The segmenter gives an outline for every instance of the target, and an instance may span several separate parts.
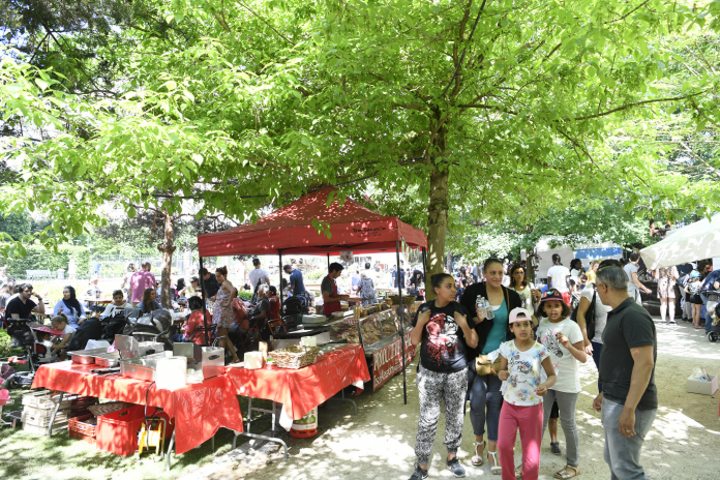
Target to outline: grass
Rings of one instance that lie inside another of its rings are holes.
[[[217,456],[231,451],[233,436],[232,431],[221,429],[215,437],[215,451],[210,441],[187,453],[172,457],[172,469],[167,473],[165,458],[150,453],[125,457],[102,451],[86,442],[69,437],[66,430],[51,437],[33,435],[23,431],[21,427],[14,429],[8,426],[0,428],[0,479],[51,479],[55,480],[101,478],[126,479],[154,479],[175,478],[213,461]],[[11,400],[4,408],[4,413],[22,409],[21,400],[25,389],[13,389],[11,393]],[[259,420],[252,430],[259,431],[270,427],[270,420]],[[237,444],[244,442],[246,438],[240,437]],[[246,402],[241,402],[243,410],[247,407]]]

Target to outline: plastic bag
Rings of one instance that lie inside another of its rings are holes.
[[[692,372],[688,379],[696,381],[705,382],[711,382],[712,378],[707,372],[705,368],[701,367],[695,367]]]

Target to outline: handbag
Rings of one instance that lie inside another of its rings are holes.
[[[475,363],[475,367],[476,373],[480,376],[492,375],[496,375],[499,370],[501,365],[501,361],[499,355],[495,361],[491,361],[489,356],[481,354],[476,358]]]
[[[586,323],[586,327],[588,338],[591,342],[595,335],[596,319],[595,313],[596,307],[596,303],[597,291],[598,290],[594,289],[592,299],[589,307],[585,315]]]

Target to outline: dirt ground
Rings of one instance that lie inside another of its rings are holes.
[[[219,456],[211,463],[198,468],[184,468],[182,479],[204,478],[219,479],[238,478],[261,479],[407,479],[412,471],[418,407],[414,368],[408,368],[408,405],[402,405],[402,376],[397,376],[377,393],[362,395],[357,401],[359,412],[355,414],[347,403],[331,402],[320,408],[320,435],[310,440],[297,440],[284,437],[290,446],[290,458],[286,462],[276,448],[267,446],[259,452],[238,450]],[[660,405],[656,419],[643,447],[642,461],[650,478],[657,480],[668,479],[708,480],[720,478],[720,421],[718,417],[718,394],[712,396],[686,393],[686,379],[694,368],[704,366],[714,376],[720,369],[720,343],[710,344],[701,333],[685,323],[674,325],[661,324],[656,318],[659,346],[656,374]],[[603,436],[599,416],[590,406],[596,392],[597,373],[591,358],[582,370],[583,391],[578,402],[577,420],[580,433],[581,479],[605,479],[611,477],[603,458]],[[470,422],[467,418],[459,457],[467,468],[468,478],[500,478],[490,474],[487,466],[476,468],[471,466],[472,432]],[[564,465],[564,457],[551,455],[546,434],[542,449],[540,479],[548,479]],[[430,470],[430,478],[453,478],[445,468],[441,423]],[[561,429],[560,441],[565,446]]]

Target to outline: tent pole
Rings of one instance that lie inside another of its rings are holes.
[[[396,279],[398,287],[399,297],[399,305],[397,308],[397,314],[399,322],[399,333],[401,341],[401,357],[403,377],[403,395],[404,405],[407,405],[407,383],[406,372],[405,331],[403,319],[404,315],[404,307],[402,293],[402,284],[400,280],[400,240],[396,240],[396,258],[397,264]]]
[[[328,251],[327,256],[328,271],[329,271],[330,263],[331,263],[330,260],[330,254]]]
[[[282,288],[283,270],[282,255],[282,251],[278,249],[279,263],[279,283],[278,285],[280,301],[280,314],[282,318],[282,310],[284,301],[283,296],[284,296]]]
[[[425,285],[426,279],[426,248],[422,248],[422,255],[423,275],[423,282]],[[423,297],[423,301],[427,299],[427,292],[424,293],[426,293]]]
[[[209,339],[207,319],[206,298],[206,294],[205,285],[202,273],[200,273],[199,278],[201,288],[201,292],[203,311],[204,340],[205,347],[210,345]],[[203,257],[199,257],[200,272],[203,270]]]

